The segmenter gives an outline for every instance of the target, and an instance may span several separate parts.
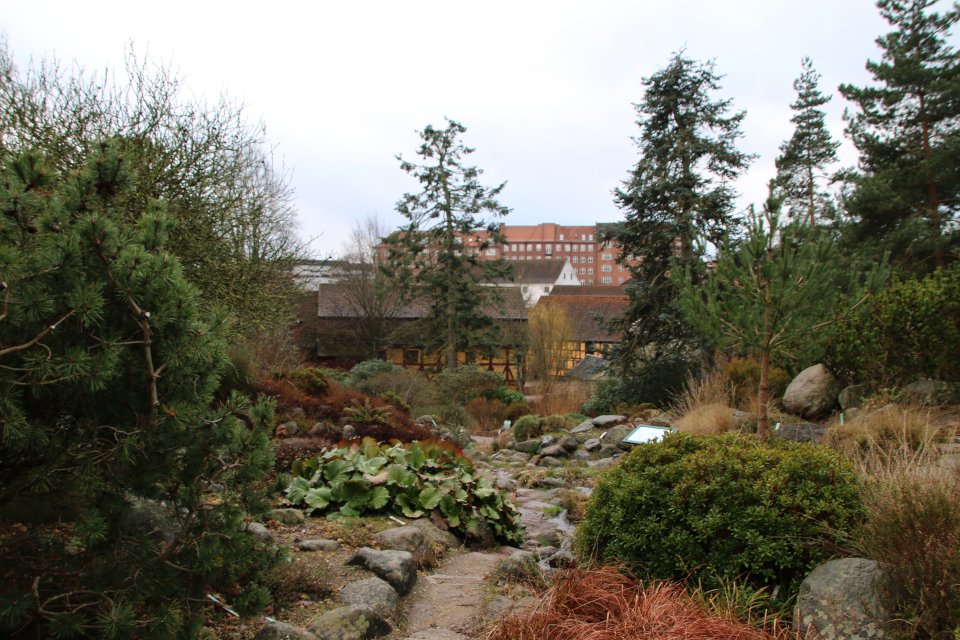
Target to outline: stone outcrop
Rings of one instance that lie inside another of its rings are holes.
[[[338,596],[339,601],[346,605],[366,605],[388,620],[397,620],[400,609],[400,600],[398,594],[387,582],[376,577],[372,577],[348,584],[343,588]]]
[[[783,404],[786,411],[792,414],[808,419],[819,417],[828,413],[836,407],[840,389],[839,383],[830,371],[822,364],[818,364],[804,370],[790,383],[783,397]]]
[[[392,632],[392,625],[383,617],[370,607],[362,605],[352,605],[331,610],[319,616],[308,625],[307,630],[322,640],[367,640],[384,636]]]
[[[416,565],[413,555],[409,552],[392,550],[380,551],[365,547],[357,551],[346,561],[346,565],[363,567],[390,584],[401,597],[406,595],[411,591],[417,580]]]
[[[881,640],[887,637],[878,621],[884,619],[885,613],[880,605],[875,585],[879,570],[875,561],[859,558],[846,558],[830,561],[816,568],[800,585],[795,618],[795,626],[803,638],[820,638],[824,640]]]
[[[411,553],[418,567],[435,567],[438,563],[436,555],[427,538],[419,528],[412,526],[405,526],[385,530],[372,536],[373,540],[383,548],[407,552]]]

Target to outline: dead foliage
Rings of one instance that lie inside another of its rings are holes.
[[[607,566],[591,569],[576,568],[564,571],[536,606],[511,615],[504,619],[486,636],[486,640],[623,640],[639,638],[654,638],[662,640],[773,640],[779,637],[728,618],[709,614],[693,602],[680,585],[664,582],[642,585],[628,577],[616,568]]]

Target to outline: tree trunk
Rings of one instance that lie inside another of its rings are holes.
[[[766,436],[768,420],[767,406],[769,401],[769,384],[770,352],[765,350],[762,355],[761,364],[760,380],[758,404],[758,421],[757,434],[759,439],[763,440]]]

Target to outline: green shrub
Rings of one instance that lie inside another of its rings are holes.
[[[349,416],[350,420],[360,425],[391,425],[393,422],[393,416],[390,410],[386,407],[374,405],[369,398],[365,398],[362,403],[358,400],[354,400],[351,407],[345,409],[345,413]]]
[[[440,526],[457,530],[465,535],[478,536],[479,516],[484,518],[501,541],[516,544],[523,540],[519,532],[520,515],[516,506],[503,491],[497,490],[489,479],[477,475],[473,462],[463,456],[462,451],[449,442],[422,441],[406,444],[381,445],[371,438],[352,440],[347,447],[334,449],[305,461],[297,461],[293,466],[294,479],[287,491],[287,500],[296,505],[303,505],[310,511],[325,512],[328,518],[341,516],[354,517],[367,513],[392,513],[409,518],[429,517]]]
[[[355,365],[348,373],[344,381],[348,386],[356,388],[358,383],[369,379],[378,374],[399,371],[403,368],[398,367],[387,361],[377,359],[360,362]]]
[[[524,401],[522,402],[515,402],[509,405],[505,410],[504,419],[515,423],[520,417],[531,413],[531,409],[527,403]]]
[[[618,404],[636,405],[650,403],[658,407],[668,406],[675,395],[683,390],[688,376],[699,371],[699,363],[678,358],[664,358],[648,363],[633,375],[624,375],[618,372],[598,382],[595,388],[593,397],[584,404],[582,412],[588,415],[610,414]]]
[[[720,586],[722,580],[745,579],[755,586],[781,587],[780,599],[792,597],[809,571],[832,556],[825,543],[836,544],[865,515],[853,466],[836,451],[807,444],[801,445],[776,439],[763,442],[736,434],[720,436],[690,436],[678,433],[666,436],[662,442],[639,445],[614,469],[600,479],[575,542],[581,552],[629,565],[650,579],[691,580],[708,588]]]
[[[394,393],[414,409],[420,409],[437,404],[437,391],[435,385],[421,374],[410,370],[397,368],[391,371],[380,372],[366,379],[357,381],[353,388],[368,395],[375,396],[382,396],[387,393]]]
[[[939,269],[922,280],[902,282],[895,278],[855,320],[844,324],[837,330],[833,343],[832,369],[851,382],[870,383],[879,388],[897,385],[925,377],[953,381],[960,380],[960,264],[954,264],[945,271]]]
[[[505,384],[484,392],[482,395],[485,399],[498,401],[505,405],[511,405],[515,403],[526,403],[525,398],[523,394],[518,391],[510,390]]]
[[[448,404],[441,407],[439,411],[435,414],[440,426],[444,427],[450,431],[454,441],[461,446],[466,446],[470,441],[470,435],[473,431],[475,427],[475,423],[465,408],[458,405]]]
[[[733,389],[734,396],[733,403],[739,405],[750,392],[756,393],[759,388],[760,380],[760,365],[755,360],[747,358],[734,358],[724,364],[722,371],[723,376]],[[770,398],[778,398],[782,396],[790,382],[790,378],[785,370],[775,367],[771,367],[769,374]]]
[[[523,442],[542,435],[540,417],[528,414],[520,417],[513,424],[513,428],[514,438],[516,442]]]
[[[407,403],[397,394],[391,391],[386,391],[379,395],[382,398],[398,409],[409,415],[411,411],[411,406]]]
[[[277,378],[289,380],[300,390],[309,395],[316,397],[323,397],[328,392],[330,385],[329,381],[325,374],[319,369],[315,368],[304,369],[275,372],[274,374]]]
[[[455,371],[444,370],[437,377],[437,383],[444,398],[449,401],[464,405],[474,397],[486,397],[490,399],[499,399],[499,395],[508,390],[504,376],[500,372],[483,370],[476,365],[462,365]]]

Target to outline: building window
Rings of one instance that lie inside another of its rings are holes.
[[[587,284],[592,286],[594,283],[594,281],[592,279],[587,281]]]
[[[572,258],[572,263],[576,264],[579,263],[579,257],[575,256],[573,257]]]
[[[624,266],[622,265],[618,265],[618,270],[619,272],[623,272],[624,270]]]
[[[601,257],[602,260],[608,261],[612,260],[612,254],[610,253],[603,253]]]
[[[612,284],[612,277],[609,276],[605,276],[601,278],[601,283],[604,284]]]
[[[579,245],[573,245],[573,250],[574,252],[578,252],[579,250]]]
[[[559,253],[562,249],[562,245],[558,244],[557,244],[555,248],[555,250]]]
[[[562,241],[564,240],[564,234],[560,234],[559,236],[559,240]]]
[[[545,251],[547,255],[552,255],[552,245],[547,244],[545,248]]]
[[[550,288],[549,286],[545,286],[544,289],[544,293],[548,293],[550,292]]]
[[[569,244],[566,244],[564,249],[566,252],[570,252],[571,249]],[[562,237],[561,238],[562,240]]]
[[[624,278],[622,277],[618,277],[618,280],[619,284],[623,284],[624,280]]]
[[[542,258],[542,256],[538,255],[537,254],[536,259],[538,259],[538,260]]]
[[[592,256],[588,256],[587,261],[592,264],[594,260],[593,261],[593,256],[591,255]]]
[[[588,275],[593,275],[593,268],[588,268]]]
[[[485,254],[488,256],[496,256],[498,251],[494,248],[490,248],[486,250]]]
[[[612,272],[612,266],[610,265],[602,265],[601,267],[601,271],[604,272],[608,272],[606,273]]]
[[[595,245],[591,245],[593,244],[589,245],[589,250],[590,252],[594,252],[595,250]],[[592,235],[590,239],[592,240]]]
[[[585,275],[586,269],[581,267],[579,271],[581,275]]]
[[[536,247],[536,251],[538,252],[542,250],[542,246],[541,244],[537,244]]]
[[[586,245],[579,245],[581,253],[582,252],[586,252],[587,250]]]

